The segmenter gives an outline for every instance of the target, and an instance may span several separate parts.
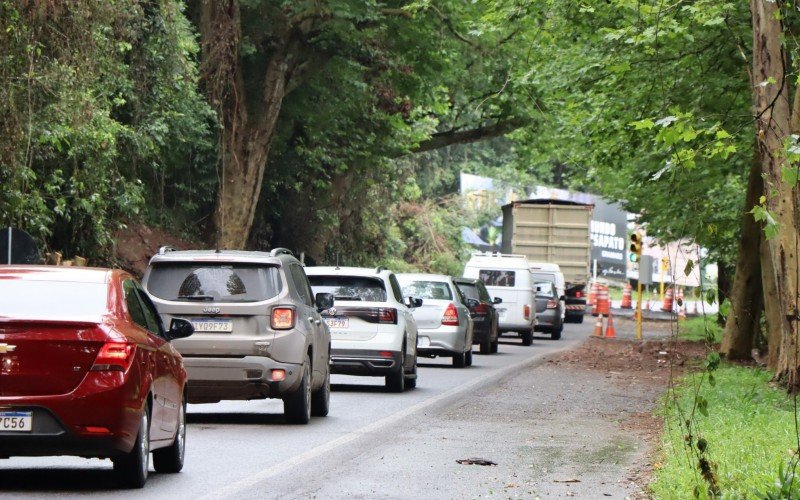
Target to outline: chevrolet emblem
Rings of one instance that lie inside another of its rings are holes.
[[[0,354],[4,354],[15,351],[16,347],[15,345],[11,345],[4,343],[0,343]]]

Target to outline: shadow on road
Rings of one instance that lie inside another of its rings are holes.
[[[109,498],[128,490],[120,490],[113,473],[111,461],[105,461],[107,468],[44,468],[40,467],[20,468],[0,468],[0,483],[3,496],[15,492],[39,492],[43,494],[78,492],[95,493],[107,491]],[[149,474],[148,484],[152,484],[170,476],[174,477],[174,474],[161,474],[155,473],[151,470]]]
[[[385,393],[389,392],[385,386],[379,385],[344,384],[340,383],[331,383],[331,391],[342,392],[357,392],[380,393]]]
[[[257,413],[187,413],[187,423],[210,424],[228,424],[251,425],[276,425],[285,424],[285,418],[283,414]]]

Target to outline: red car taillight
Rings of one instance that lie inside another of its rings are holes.
[[[442,320],[442,325],[451,326],[459,326],[459,320],[456,308],[451,302],[447,307],[444,313]]]
[[[472,309],[474,313],[484,315],[489,313],[489,307],[484,303],[480,303]]]
[[[131,364],[135,354],[136,344],[128,342],[106,342],[100,350],[91,369],[93,371],[126,371]]]
[[[575,297],[579,298],[583,297],[583,293],[581,291],[577,291],[575,294]]]
[[[273,309],[271,317],[271,327],[275,330],[284,330],[294,328],[296,319],[295,311],[291,308],[278,307]]]
[[[528,306],[527,304],[523,306],[523,310],[524,318],[526,319],[530,319],[531,312],[531,308],[529,304]]]
[[[397,310],[393,308],[378,308],[378,322],[382,324],[397,324]]]
[[[554,309],[558,307],[558,301],[552,299],[547,301],[546,308],[549,309]]]

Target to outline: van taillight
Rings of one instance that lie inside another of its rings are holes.
[[[523,306],[523,310],[524,318],[526,319],[530,319],[531,309],[530,305],[527,305],[527,304]]]
[[[284,330],[294,328],[296,317],[294,309],[290,308],[278,307],[273,309],[271,317],[271,327],[275,330]]]
[[[451,326],[459,326],[459,320],[456,308],[451,302],[447,307],[444,313],[442,320],[442,325]]]
[[[91,369],[93,371],[126,371],[131,364],[135,354],[136,344],[129,342],[106,342],[101,348]]]
[[[382,324],[397,324],[397,310],[393,308],[378,308],[378,322]]]

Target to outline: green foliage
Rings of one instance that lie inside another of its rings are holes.
[[[85,1],[63,5],[57,2],[31,2],[2,0],[0,4],[0,114],[5,118],[0,126],[0,182],[5,187],[0,195],[0,224],[23,228],[50,247],[100,260],[108,256],[114,231],[128,221],[142,216],[146,201],[155,198],[154,193],[181,192],[173,187],[172,169],[188,164],[197,144],[207,133],[208,110],[196,90],[196,72],[192,58],[197,49],[179,2]],[[163,184],[142,182],[145,173],[161,177]]]
[[[713,498],[698,468],[698,457],[705,457],[706,463],[715,474],[721,498],[794,498],[800,491],[792,468],[796,445],[793,404],[783,391],[770,385],[771,373],[759,369],[724,364],[719,365],[719,357],[707,360],[707,370],[711,365],[720,366],[713,373],[714,385],[701,384],[701,380],[709,371],[688,376],[675,389],[674,397],[665,402],[664,415],[667,423],[660,454],[663,460],[656,468],[655,479],[650,488],[655,498],[672,499],[697,497]],[[689,409],[698,406],[698,412],[692,416],[692,431],[688,435],[683,421],[689,417]],[[686,443],[691,443],[694,451],[687,452]]]
[[[694,341],[704,341],[712,343],[717,343],[721,342],[723,332],[723,328],[716,322],[716,315],[712,316],[697,316],[678,323],[678,337],[682,339]]]

